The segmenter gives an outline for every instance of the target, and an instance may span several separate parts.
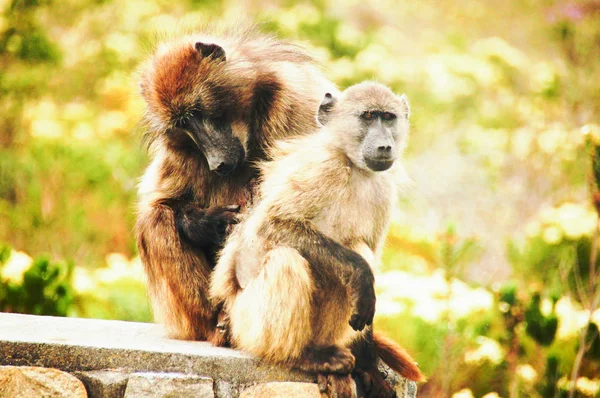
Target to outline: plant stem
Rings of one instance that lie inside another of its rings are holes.
[[[598,215],[596,218],[596,225],[593,236],[590,258],[589,269],[589,300],[585,300],[585,297],[580,297],[581,303],[588,302],[588,318],[585,326],[581,329],[579,339],[579,346],[571,375],[571,384],[568,397],[573,398],[576,390],[576,384],[579,372],[584,355],[588,348],[586,344],[586,337],[588,328],[592,321],[593,314],[597,308],[600,295],[596,294],[596,288],[595,273],[595,265],[597,260],[598,244],[599,231],[598,222]],[[578,269],[574,272],[579,272],[579,267]]]

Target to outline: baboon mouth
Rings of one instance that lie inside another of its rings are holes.
[[[218,175],[223,177],[229,175],[235,170],[236,166],[235,164],[228,164],[222,163],[213,171]]]
[[[383,159],[365,159],[365,162],[368,168],[375,172],[384,171],[388,169],[393,165],[394,161],[394,159],[385,158]]]

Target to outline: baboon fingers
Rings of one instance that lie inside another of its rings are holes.
[[[344,375],[321,373],[317,375],[317,380],[320,393],[322,398],[357,398],[356,385],[350,374]]]
[[[299,362],[296,367],[307,372],[314,373],[326,373],[347,374],[353,371],[355,366],[355,357],[348,348],[335,346],[329,346],[327,347],[310,347],[306,348],[303,358]]]

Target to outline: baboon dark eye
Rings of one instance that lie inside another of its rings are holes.
[[[361,117],[366,120],[372,120],[374,117],[375,116],[373,112],[367,111],[362,114]]]
[[[384,112],[382,115],[382,118],[385,120],[392,120],[396,118],[396,115],[392,113],[388,112]]]

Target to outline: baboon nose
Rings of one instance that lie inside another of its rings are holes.
[[[392,148],[388,145],[389,146],[379,146],[378,148],[378,152],[381,153],[390,153]]]
[[[222,162],[213,170],[217,173],[222,176],[227,175],[236,167],[232,164],[228,164],[224,162]]]

